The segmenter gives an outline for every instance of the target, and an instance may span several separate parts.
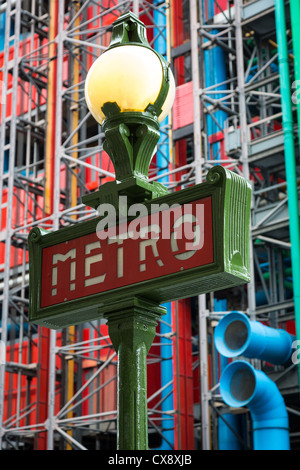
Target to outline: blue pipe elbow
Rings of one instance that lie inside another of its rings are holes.
[[[244,313],[235,311],[225,315],[219,322],[215,330],[214,338],[216,347],[219,353],[226,357],[233,357],[242,356],[250,358],[255,358],[267,361],[273,364],[285,364],[291,358],[293,338],[289,333],[281,329],[275,329],[264,325],[257,321],[250,321]]]
[[[290,450],[288,413],[287,413],[284,401],[275,383],[263,372],[254,369],[252,365],[244,361],[237,360],[228,365],[223,372],[220,381],[220,391],[223,399],[226,404],[232,407],[248,407],[251,415],[253,427],[253,446],[254,450]]]

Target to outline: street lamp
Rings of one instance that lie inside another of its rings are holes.
[[[86,98],[92,114],[101,125],[105,135],[104,147],[113,161],[117,178],[100,186],[99,190],[82,198],[83,203],[93,208],[103,203],[113,204],[119,219],[113,222],[120,236],[100,237],[97,228],[104,218],[99,217],[52,232],[34,226],[28,237],[30,276],[29,317],[31,322],[56,329],[105,317],[107,321],[109,335],[118,356],[118,450],[144,450],[148,448],[147,415],[147,370],[146,357],[155,336],[157,323],[166,310],[159,304],[244,284],[250,281],[249,233],[250,225],[251,185],[244,178],[218,165],[210,169],[204,183],[169,194],[166,187],[157,182],[149,182],[148,171],[159,137],[159,122],[169,110],[174,98],[174,81],[169,67],[162,57],[151,49],[146,39],[145,26],[131,13],[126,13],[113,23],[112,40],[108,49],[95,63],[88,74],[86,84]],[[146,229],[161,236],[150,237],[131,237],[131,224],[140,221],[132,220],[125,226],[118,196],[127,196],[127,204],[144,203],[148,215],[142,218],[148,225]],[[193,244],[183,235],[178,246],[176,242],[177,227],[183,228],[185,222],[193,226]],[[174,222],[168,237],[163,236],[163,229],[172,209]],[[152,224],[152,206],[156,206],[159,215]]]
[[[146,357],[155,336],[157,323],[166,310],[159,304],[237,286],[250,281],[249,233],[250,223],[251,185],[244,178],[218,165],[210,169],[204,183],[169,194],[166,187],[157,182],[149,182],[148,171],[159,137],[159,123],[171,107],[174,97],[174,80],[169,67],[163,58],[151,49],[146,39],[145,26],[131,13],[126,13],[113,23],[112,40],[108,49],[93,65],[86,79],[86,98],[92,114],[101,125],[105,135],[104,147],[113,161],[117,179],[101,185],[98,191],[82,197],[83,204],[96,208],[104,202],[113,205],[119,220],[112,221],[120,236],[108,235],[103,238],[99,236],[97,226],[105,217],[99,217],[52,232],[34,226],[28,237],[30,278],[29,315],[30,321],[49,328],[57,329],[105,317],[107,321],[109,336],[118,355],[118,450],[144,450],[148,448],[147,415],[147,370]],[[152,237],[131,237],[131,224],[141,221],[132,220],[125,226],[118,196],[127,196],[127,205],[144,203],[148,215],[142,218],[148,225],[149,233],[160,233]],[[177,229],[186,223],[193,226],[193,243],[185,234],[177,245]],[[163,236],[163,230],[173,208],[173,225],[167,237]],[[152,224],[152,205],[159,216]]]
[[[160,122],[165,118],[171,107],[175,92],[174,81],[172,73],[165,63],[163,57],[148,46],[142,45],[118,43],[117,47],[112,45],[96,60],[88,72],[85,84],[85,95],[88,106],[96,121],[101,124],[109,116],[105,114],[105,103],[116,103],[123,114],[122,119],[127,119],[124,113],[133,112],[152,113],[153,118],[157,117]]]
[[[85,96],[88,107],[92,115],[101,126],[105,134],[104,148],[112,160],[115,170],[115,181],[106,183],[97,191],[81,198],[84,204],[97,208],[99,204],[109,202],[119,211],[119,195],[127,195],[128,205],[153,199],[168,193],[167,188],[157,182],[150,183],[148,179],[148,170],[160,136],[159,125],[171,109],[175,95],[175,82],[170,67],[162,56],[151,48],[147,40],[145,25],[129,11],[113,23],[112,37],[110,47],[94,62],[87,75],[85,85]],[[166,311],[156,303],[139,297],[131,297],[124,301],[115,301],[103,306],[101,310],[108,321],[109,334],[114,347],[118,354],[118,449],[144,450],[148,448],[147,389],[147,372],[146,357],[153,341],[158,320]]]
[[[129,203],[151,199],[167,193],[167,189],[161,184],[157,182],[149,183],[148,178],[148,170],[160,136],[159,129],[159,123],[164,120],[173,105],[175,94],[175,83],[171,69],[162,55],[152,49],[147,40],[145,26],[133,13],[129,12],[120,16],[113,24],[112,38],[108,49],[100,55],[91,67],[87,75],[85,83],[85,96],[88,107],[95,120],[101,125],[105,135],[104,148],[112,160],[115,170],[116,181],[105,185],[97,192],[83,197],[83,202],[92,207],[98,207],[99,203],[106,202],[106,196],[111,202],[113,194],[116,208],[118,211],[118,196],[125,188],[128,198],[132,197]]]

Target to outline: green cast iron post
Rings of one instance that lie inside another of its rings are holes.
[[[293,46],[294,66],[295,89],[297,112],[298,132],[300,128],[300,68],[300,40],[299,36],[300,26],[300,2],[297,0],[290,0],[291,25],[292,31]]]
[[[150,183],[148,179],[148,173],[151,160],[160,136],[158,116],[169,90],[169,66],[161,55],[151,49],[158,56],[162,66],[163,78],[161,89],[156,101],[148,105],[144,112],[121,112],[117,103],[106,102],[102,108],[105,118],[102,124],[102,128],[105,134],[104,148],[112,160],[115,170],[115,181],[107,183],[96,192],[81,198],[84,204],[95,207],[108,201],[114,205],[117,213],[119,213],[119,196],[124,193],[128,199],[128,207],[132,204],[145,202],[168,193],[168,189],[158,182]],[[158,320],[165,311],[157,302],[151,302],[134,297],[128,300],[107,305],[102,312],[108,320],[109,335],[118,356],[118,450],[148,450],[147,389],[147,370],[146,357],[153,341]],[[150,48],[146,35],[146,27],[130,12],[121,16],[113,25],[112,37],[109,49],[130,44],[140,45],[141,47]]]
[[[88,206],[98,208],[100,204],[108,203],[114,207],[117,218],[116,225],[121,224],[124,207],[119,207],[119,197],[126,195],[128,208],[131,204],[142,203],[148,210],[153,202],[170,207],[175,202],[181,206],[195,202],[206,207],[205,238],[204,243],[209,255],[200,248],[202,259],[196,258],[196,264],[189,266],[185,264],[191,256],[185,258],[169,240],[171,253],[161,251],[160,256],[166,258],[162,266],[173,268],[143,279],[141,270],[138,280],[114,288],[107,284],[104,289],[96,282],[96,291],[90,291],[83,281],[91,275],[85,268],[82,248],[88,243],[104,250],[97,262],[108,275],[114,260],[104,260],[105,243],[100,247],[97,231],[97,225],[101,217],[49,233],[34,227],[28,236],[30,265],[30,321],[51,328],[57,329],[103,317],[107,319],[110,339],[118,355],[118,450],[146,450],[148,446],[147,403],[147,370],[146,357],[153,341],[158,320],[167,310],[159,305],[168,301],[180,299],[242,284],[249,282],[249,234],[251,187],[245,179],[220,166],[215,166],[208,172],[205,183],[170,194],[167,188],[158,182],[149,182],[148,175],[149,166],[159,137],[159,117],[170,86],[171,70],[160,55],[162,70],[162,84],[156,102],[148,104],[144,111],[122,112],[116,102],[105,102],[101,108],[105,117],[102,126],[106,139],[103,145],[114,164],[116,179],[100,186],[99,190],[82,197],[82,202]],[[123,15],[113,24],[112,39],[109,49],[132,44],[148,48],[145,26],[130,12]],[[53,267],[53,247],[62,258],[60,262],[67,270],[69,260],[65,247],[73,245],[74,265],[81,266],[72,287],[77,283],[81,288],[80,294],[74,289],[68,288],[68,279],[63,279],[63,285],[53,289],[53,268],[58,274],[58,266]],[[63,290],[63,299],[53,297],[59,290]],[[194,256],[198,248],[189,251],[189,255]],[[129,245],[133,252],[138,245]],[[124,238],[124,253],[128,246]],[[131,267],[127,257],[127,270]],[[106,245],[106,256],[110,253]],[[200,231],[200,218],[197,223]]]
[[[117,416],[118,424],[118,450],[148,450],[147,392],[147,370],[146,357],[153,341],[158,320],[165,313],[165,309],[152,302],[137,298],[132,298],[126,301],[116,302],[110,306],[106,306],[104,314],[108,320],[109,336],[118,355],[118,412]]]
[[[297,178],[294,133],[294,124],[292,112],[292,108],[291,87],[289,75],[289,64],[287,40],[286,28],[285,5],[284,0],[275,0],[275,10],[276,30],[278,46],[280,80],[282,111],[282,122],[284,134],[284,147],[288,201],[291,248],[292,260],[293,291],[295,312],[296,334],[297,338],[300,339],[300,237],[299,208]],[[300,384],[300,364],[298,370]]]
[[[146,200],[152,199],[168,193],[167,187],[156,181],[150,183],[148,179],[148,171],[155,148],[160,137],[158,117],[162,111],[162,107],[169,91],[171,70],[169,66],[162,55],[152,49],[146,38],[146,27],[133,13],[129,12],[123,15],[113,23],[112,39],[107,52],[117,47],[121,48],[129,44],[143,48],[150,49],[159,59],[161,65],[163,78],[160,91],[155,102],[148,105],[144,111],[131,111],[121,112],[117,102],[106,102],[101,109],[105,117],[102,126],[105,136],[103,147],[111,159],[115,170],[115,181],[104,184],[98,191],[82,197],[82,202],[88,206],[97,208],[99,204],[107,202],[113,203],[118,211],[118,199],[120,194],[126,194],[129,204],[142,203]]]

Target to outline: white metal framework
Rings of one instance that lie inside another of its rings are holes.
[[[28,272],[27,239],[29,231],[36,225],[51,231],[67,225],[81,222],[95,216],[96,211],[81,204],[81,196],[101,184],[103,178],[114,177],[114,168],[102,151],[103,134],[87,109],[84,97],[84,82],[87,71],[97,56],[108,47],[112,21],[129,9],[146,19],[153,47],[162,38],[165,45],[164,55],[168,57],[167,42],[170,6],[166,3],[115,1],[99,2],[89,1],[73,2],[55,1],[51,2],[18,0],[3,3],[0,11],[6,15],[3,59],[1,65],[2,93],[0,134],[1,190],[1,211],[2,223],[1,240],[4,250],[2,265],[2,303],[1,346],[11,352],[12,359],[6,362],[1,355],[0,402],[1,439],[3,448],[17,448],[37,439],[47,431],[47,442],[40,445],[50,449],[66,446],[83,449],[82,436],[94,435],[98,431],[105,437],[110,433],[115,440],[116,428],[116,368],[115,353],[107,335],[103,335],[100,321],[59,332],[43,332],[34,325],[28,324]],[[170,410],[158,418],[160,390],[156,390],[149,398],[149,425],[159,433],[163,422],[170,419],[175,411]],[[165,125],[161,130],[161,140],[157,149],[168,164],[169,126]],[[46,419],[41,418],[41,395],[32,400],[34,382],[34,393],[39,394],[43,380],[47,381]],[[105,386],[112,397],[111,408],[105,409],[99,398]],[[168,171],[166,162],[161,168],[152,167],[150,176],[154,178],[158,171]],[[154,353],[149,356],[149,363],[155,363],[162,359]],[[97,412],[82,411],[86,405]],[[40,351],[43,343],[50,355]],[[93,183],[92,189],[87,188],[86,179]],[[9,264],[12,247],[15,259]],[[156,345],[163,340],[158,332]],[[16,388],[17,398],[13,400],[12,393]],[[12,382],[17,375],[18,387]],[[14,350],[17,343],[17,361]]]
[[[108,46],[111,32],[111,19],[130,9],[145,20],[151,43],[171,61],[174,56],[171,35],[175,0],[168,2],[125,0],[80,1],[9,0],[0,3],[0,17],[5,14],[4,48],[0,56],[1,103],[0,143],[0,278],[2,311],[1,322],[0,378],[0,437],[2,449],[36,448],[102,449],[114,445],[116,433],[116,356],[101,321],[57,331],[46,331],[28,323],[28,271],[27,239],[29,232],[35,225],[51,231],[70,224],[76,224],[95,216],[95,211],[81,204],[81,196],[95,189],[114,174],[113,166],[102,150],[103,133],[87,110],[83,93],[85,76],[93,60]],[[227,411],[219,394],[213,336],[215,324],[226,311],[237,309],[276,327],[294,319],[289,260],[290,247],[280,94],[273,0],[207,2],[189,0],[190,40],[184,44],[184,50],[191,58],[190,74],[193,82],[193,126],[181,130],[181,136],[192,138],[194,159],[175,165],[175,135],[172,131],[172,120],[162,126],[157,162],[150,167],[150,180],[163,180],[171,191],[203,181],[209,169],[216,164],[221,164],[251,180],[253,187],[251,264],[253,281],[246,286],[197,298],[197,332],[191,340],[194,346],[194,368],[200,368],[200,398],[201,418],[195,413],[195,429],[202,429],[196,448],[213,449],[218,447],[218,420]],[[162,411],[161,404],[171,393],[174,382],[170,380],[151,394],[148,401],[149,431],[172,448],[164,429],[181,412],[175,406]],[[268,371],[280,387],[287,401],[292,424],[291,438],[297,444],[299,406],[297,401],[298,387],[294,366],[289,368],[275,367]],[[173,321],[166,332],[157,334],[154,345],[176,352],[178,348],[178,332]],[[209,54],[217,49],[222,57],[225,77],[209,81]],[[163,360],[155,349],[147,358],[150,367]],[[226,308],[219,310],[217,301],[226,299]],[[256,362],[256,366],[266,370],[266,364]],[[249,435],[242,445],[250,446]]]

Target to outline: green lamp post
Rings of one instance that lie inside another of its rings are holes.
[[[175,93],[174,79],[169,67],[161,55],[151,49],[146,39],[145,26],[129,11],[113,23],[112,40],[108,49],[95,61],[88,73],[85,86],[86,101],[93,116],[101,124],[105,134],[104,147],[114,164],[116,179],[101,186],[98,190],[81,198],[85,205],[97,208],[106,204],[113,206],[116,219],[109,227],[118,229],[118,237],[98,237],[98,223],[105,219],[104,215],[51,232],[34,226],[28,237],[30,274],[29,317],[32,322],[55,329],[77,324],[103,317],[107,319],[110,338],[118,356],[118,450],[145,450],[148,446],[147,417],[147,374],[146,357],[154,338],[158,321],[165,311],[160,305],[167,302],[244,284],[250,281],[249,234],[250,222],[251,186],[244,178],[220,166],[212,167],[206,177],[206,182],[170,194],[160,182],[149,182],[148,171],[159,137],[159,124],[171,108]],[[158,237],[147,239],[131,237],[131,223],[140,223],[142,218],[146,224],[146,229],[152,231],[154,226]],[[147,210],[147,217],[129,217],[128,223],[124,224],[123,211],[140,202]],[[186,224],[191,227],[192,237],[177,238],[177,230]],[[168,237],[162,235],[169,216],[170,229]],[[121,196],[126,196],[127,208],[121,202]],[[170,215],[173,210],[172,224]],[[155,221],[152,226],[152,214]]]
[[[113,162],[116,180],[105,184],[97,191],[82,198],[84,204],[97,208],[102,203],[109,202],[114,205],[117,213],[119,209],[119,195],[126,195],[129,204],[150,200],[169,192],[162,184],[156,182],[150,183],[148,179],[149,166],[159,139],[159,122],[163,120],[172,106],[175,95],[175,83],[170,67],[162,56],[151,48],[147,40],[145,25],[129,11],[113,23],[112,39],[109,47],[94,63],[88,73],[85,84],[86,102],[94,118],[100,123],[105,134],[104,148]],[[115,349],[118,353],[118,449],[148,449],[147,414],[147,374],[146,357],[154,338],[158,319],[166,311],[156,303],[133,297],[124,302],[114,302],[105,306],[103,312],[108,321],[109,334]]]
[[[104,144],[104,148],[112,160],[115,170],[116,181],[102,186],[98,192],[83,197],[83,202],[92,207],[97,207],[102,202],[106,202],[106,195],[112,203],[112,193],[116,196],[113,201],[118,208],[118,195],[125,194],[129,199],[129,204],[151,199],[166,194],[167,190],[161,183],[148,181],[148,172],[150,163],[160,136],[159,131],[159,123],[165,118],[172,106],[175,95],[175,83],[171,69],[162,56],[151,48],[147,40],[145,25],[133,14],[129,12],[121,16],[113,24],[112,39],[109,47],[94,63],[88,73],[85,84],[85,93],[87,105],[97,122],[101,124],[106,138]]]

